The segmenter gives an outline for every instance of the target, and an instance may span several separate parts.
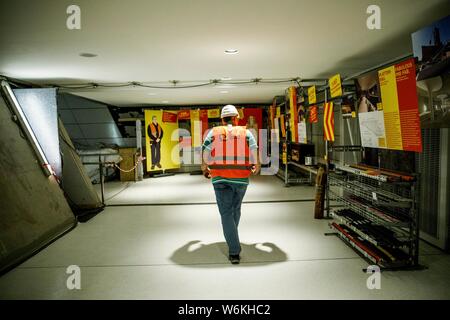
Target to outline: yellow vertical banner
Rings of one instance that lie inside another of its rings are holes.
[[[395,65],[378,71],[384,115],[385,136],[387,137],[386,144],[388,149],[399,150],[403,150],[400,118],[396,78]]]
[[[289,89],[290,114],[289,123],[291,135],[291,141],[294,142],[298,142],[298,120],[297,99],[297,95],[296,88],[292,85]]]
[[[200,111],[198,110],[191,110],[190,113],[191,129],[192,143],[192,147],[200,147],[202,144],[202,131],[200,117]]]
[[[332,98],[341,96],[342,95],[342,91],[341,78],[340,74],[337,74],[329,78],[329,80],[330,94]]]
[[[146,151],[147,171],[156,171],[170,169],[175,169],[180,167],[179,148],[179,139],[178,126],[177,111],[159,110],[145,110],[146,142]]]
[[[317,102],[316,91],[316,86],[312,86],[308,88],[308,102],[311,106],[311,104],[315,104]]]

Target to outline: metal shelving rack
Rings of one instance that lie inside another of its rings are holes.
[[[326,210],[335,220],[328,225],[335,231],[325,235],[338,235],[344,242],[353,248],[362,256],[372,263],[379,265],[384,270],[420,269],[419,260],[419,221],[417,205],[419,179],[415,176],[407,181],[400,179],[394,179],[388,174],[376,173],[338,163],[330,163],[327,182],[327,195],[340,205],[333,205],[328,198]],[[330,148],[329,152],[337,151],[344,152],[362,151],[363,147],[351,146],[336,146]],[[348,218],[349,216],[357,219]]]

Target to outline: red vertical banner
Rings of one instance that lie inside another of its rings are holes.
[[[333,102],[329,102],[324,104],[324,140],[330,141],[334,141],[335,140],[334,133],[334,117],[333,106]]]
[[[421,136],[420,119],[418,109],[418,104],[415,67],[414,59],[410,59],[396,65],[395,66],[396,80],[401,131],[403,150],[408,151],[422,152],[422,143]]]
[[[208,129],[208,110],[204,109],[200,109],[202,110],[199,110],[199,117],[202,124],[202,135],[203,137],[205,133]]]

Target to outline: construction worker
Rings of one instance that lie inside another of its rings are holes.
[[[161,141],[163,137],[163,131],[162,126],[158,124],[156,116],[152,116],[152,121],[149,125],[147,129],[148,135],[150,139],[151,149],[151,170],[155,170],[154,169],[156,165],[158,168],[161,168],[161,163],[160,165],[161,157]]]
[[[222,126],[215,127],[208,132],[202,147],[203,152],[202,163],[202,170],[205,177],[212,178],[212,182],[216,197],[216,201],[220,212],[223,231],[229,250],[229,259],[232,264],[239,264],[241,249],[238,232],[238,228],[241,212],[241,204],[245,194],[249,181],[249,177],[252,173],[257,174],[260,169],[258,158],[257,145],[254,137],[251,132],[244,127],[238,126],[239,113],[234,105],[227,105],[222,108],[221,112]]]

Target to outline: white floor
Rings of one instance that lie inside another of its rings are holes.
[[[200,175],[178,174],[177,175],[158,178],[147,178],[140,182],[123,182],[117,181],[105,183],[105,203],[108,205],[139,204],[191,203],[213,203],[215,199],[213,188],[211,186],[211,181]],[[299,185],[285,188],[283,181],[273,176],[251,176],[251,186],[247,191],[244,201],[249,202],[258,201],[291,200],[308,199],[310,200],[315,198],[314,188],[304,185]],[[97,192],[100,192],[100,186],[96,185]]]
[[[368,276],[361,269],[369,265],[335,236],[323,236],[328,231],[327,220],[313,220],[313,202],[243,203],[240,234],[243,245],[241,265],[231,265],[227,260],[218,211],[214,204],[132,206],[108,207],[101,213],[86,223],[81,225],[20,266],[0,278],[0,299],[6,299],[450,299],[450,256],[421,242],[421,263],[427,266],[427,270],[387,272],[381,274],[381,290],[368,290],[366,284]],[[277,194],[282,200],[302,194],[308,187],[283,188],[275,177],[249,186],[249,197],[258,200],[259,189],[276,198]],[[66,268],[70,265],[78,265],[81,269],[81,290],[68,290],[66,286]],[[185,199],[180,186],[173,186],[170,192]],[[159,192],[163,203],[173,201],[175,196],[170,197]],[[192,195],[196,202],[212,200],[204,196]]]

